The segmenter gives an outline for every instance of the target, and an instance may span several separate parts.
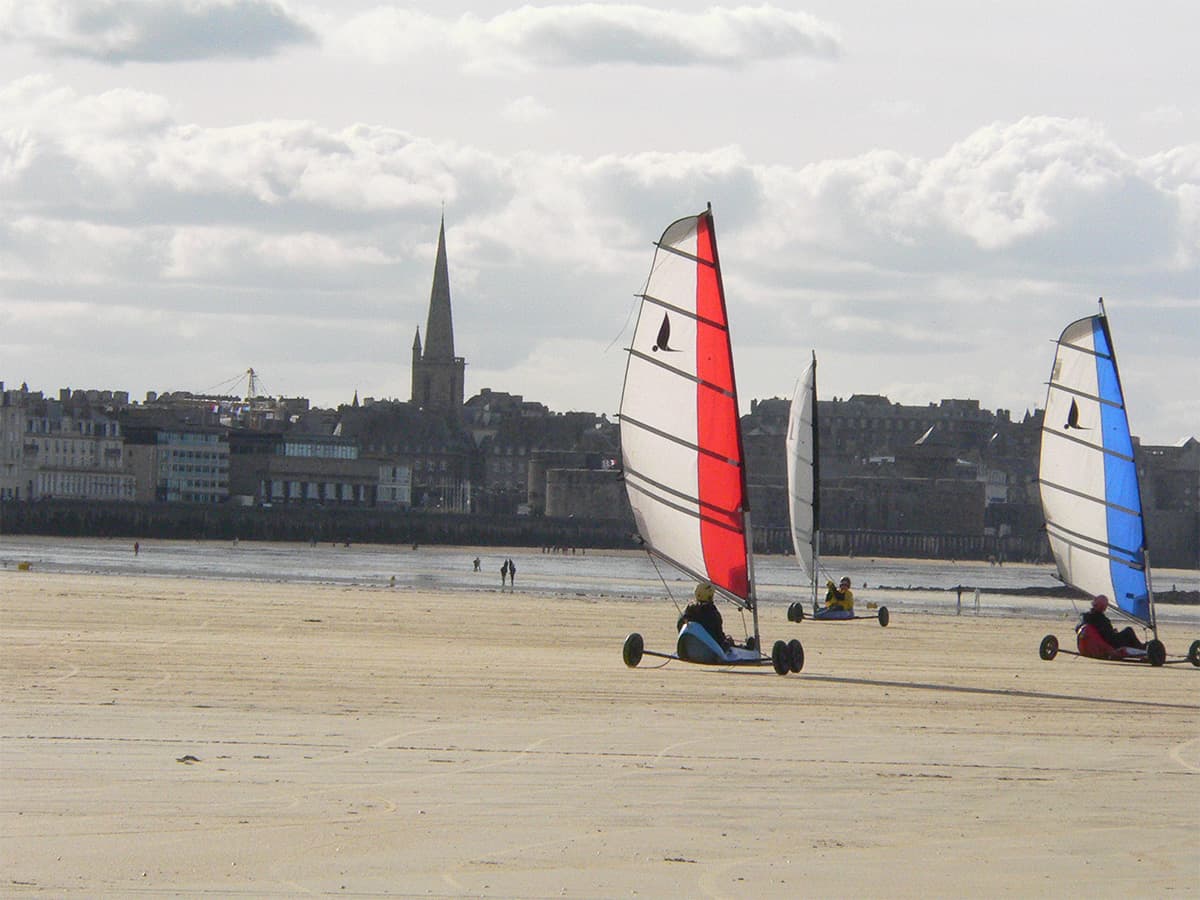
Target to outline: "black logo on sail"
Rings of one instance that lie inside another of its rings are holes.
[[[1076,402],[1073,398],[1068,412],[1067,421],[1063,427],[1066,430],[1074,429],[1079,430],[1088,430],[1079,424],[1079,410]]]
[[[651,349],[656,352],[661,349],[666,352],[679,352],[669,346],[670,334],[670,324],[668,314],[664,314],[664,318],[659,330],[655,343]]]

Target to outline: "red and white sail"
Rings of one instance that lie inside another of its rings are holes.
[[[620,425],[624,479],[638,530],[651,552],[700,580],[707,580],[735,600],[748,601],[752,594],[747,532],[749,526],[738,403],[723,287],[711,211],[674,221],[658,241],[629,353],[620,411]]]

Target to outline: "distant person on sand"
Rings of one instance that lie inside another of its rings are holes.
[[[503,563],[500,570],[502,579],[502,589],[507,582],[509,571],[509,563],[507,559]]]
[[[133,546],[133,550],[136,557],[140,553],[140,548],[139,542],[135,542]]]
[[[477,572],[481,571],[481,561],[478,556],[473,559],[473,571]]]
[[[851,618],[853,614],[854,597],[849,577],[843,577],[836,587],[832,581],[827,582],[827,592],[824,608],[817,610],[815,614],[815,618],[828,619],[838,619]]]
[[[510,587],[515,585],[515,576],[516,568],[515,564],[510,557],[507,561],[509,575]]]
[[[677,624],[680,629],[687,622],[694,622],[704,628],[723,650],[728,650],[734,645],[735,641],[724,633],[722,617],[714,602],[714,588],[709,582],[698,584],[694,592],[694,600],[685,609]]]
[[[1114,649],[1125,647],[1141,650],[1146,650],[1146,645],[1140,641],[1132,627],[1127,627],[1118,633],[1105,613],[1109,603],[1108,598],[1104,595],[1097,595],[1094,599],[1090,609],[1082,615],[1077,631],[1085,626],[1091,626],[1103,641]]]

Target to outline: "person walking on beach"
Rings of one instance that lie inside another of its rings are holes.
[[[481,571],[481,562],[480,557],[476,556],[473,561],[473,571],[477,572]]]
[[[502,589],[506,585],[509,572],[509,563],[507,559],[503,563],[500,570],[502,581]]]
[[[515,586],[515,576],[516,568],[515,564],[510,557],[507,561],[509,576],[510,587]]]

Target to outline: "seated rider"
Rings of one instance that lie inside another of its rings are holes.
[[[843,577],[836,587],[832,581],[827,582],[827,594],[825,600],[825,607],[816,613],[818,618],[850,618],[853,614],[854,597],[849,577]]]
[[[697,585],[694,594],[694,601],[686,607],[677,626],[682,628],[684,622],[691,621],[701,625],[723,649],[728,650],[734,645],[734,640],[726,635],[723,630],[723,619],[714,602],[714,589],[708,582]]]
[[[1082,614],[1080,623],[1076,631],[1086,625],[1092,627],[1100,638],[1111,647],[1115,649],[1126,647],[1142,650],[1146,650],[1146,645],[1140,641],[1132,627],[1126,627],[1118,633],[1105,613],[1109,603],[1108,598],[1104,595],[1097,595],[1094,599],[1090,610]]]

